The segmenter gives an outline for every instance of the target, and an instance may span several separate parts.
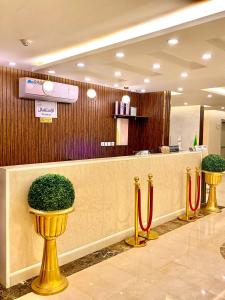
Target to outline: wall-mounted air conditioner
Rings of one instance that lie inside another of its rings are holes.
[[[77,101],[78,97],[78,87],[73,85],[59,83],[57,82],[48,81],[32,78],[24,77],[19,79],[19,98],[22,98],[46,101],[50,101],[68,103],[73,103]]]

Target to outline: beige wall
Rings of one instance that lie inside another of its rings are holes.
[[[186,178],[185,173],[187,165],[194,170],[195,166],[199,166],[201,161],[201,153],[193,153],[185,152],[170,154],[158,154],[141,157],[136,156],[105,159],[98,159],[66,162],[19,166],[0,168],[0,191],[6,191],[1,196],[1,204],[4,209],[1,213],[2,227],[0,233],[0,250],[3,254],[0,265],[1,281],[4,285],[10,286],[36,275],[39,271],[44,240],[35,233],[31,216],[28,211],[27,197],[30,185],[34,179],[47,173],[57,173],[68,177],[74,185],[76,193],[75,212],[69,215],[68,222],[68,227],[64,235],[58,239],[58,251],[60,259],[60,264],[66,263],[94,251],[119,241],[132,234],[134,218],[134,187],[133,180],[134,176],[139,176],[142,188],[143,210],[143,216],[146,216],[147,178],[148,173],[153,173],[154,189],[154,214],[153,218],[154,226],[174,218],[183,212],[185,205],[185,186]],[[4,251],[6,251],[6,259],[4,259]]]
[[[196,134],[198,139],[199,137],[200,115],[200,106],[176,106],[171,108],[170,134],[170,145],[176,145],[177,143],[178,137],[181,137],[182,143],[182,149],[186,150],[193,146],[194,138]]]
[[[225,119],[225,112],[216,110],[205,110],[204,115],[204,127],[203,142],[206,146],[207,144],[209,155],[210,153],[221,154],[221,121]]]

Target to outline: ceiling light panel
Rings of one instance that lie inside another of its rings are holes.
[[[189,76],[187,72],[183,72],[179,75],[183,78],[187,78]]]
[[[157,69],[155,70],[160,69],[160,67],[161,67],[159,63],[154,63],[153,65],[153,69]]]
[[[225,87],[213,87],[215,88],[201,89],[204,91],[217,94],[220,95],[225,96]]]
[[[115,71],[114,74],[116,77],[120,77],[122,75],[120,71]]]
[[[179,42],[180,41],[176,38],[172,38],[167,41],[169,45],[172,45],[173,46],[178,44]]]
[[[78,64],[77,62],[77,67],[81,68],[85,67],[85,64],[83,62],[79,62]]]
[[[117,52],[116,55],[117,58],[122,58],[126,55],[122,52]]]
[[[181,95],[182,93],[177,92],[175,91],[171,91],[171,96]]]
[[[210,60],[212,58],[212,54],[210,53],[205,53],[202,55],[202,59],[205,60]]]

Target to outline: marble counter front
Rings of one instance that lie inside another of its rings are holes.
[[[58,240],[59,264],[63,264],[119,241],[131,235],[133,231],[134,207],[134,187],[133,180],[134,176],[139,176],[142,189],[143,209],[143,216],[146,212],[147,184],[147,177],[149,173],[153,173],[154,189],[154,210],[153,223],[156,225],[172,219],[184,211],[185,203],[185,193],[186,167],[190,167],[194,171],[195,166],[200,166],[201,160],[201,152],[182,152],[181,153],[110,158],[29,165],[13,166],[0,168],[0,209],[1,213],[0,224],[0,282],[8,287],[38,274],[43,248],[43,240],[35,233],[31,216],[28,211],[27,197],[29,188],[33,180],[42,175],[49,173],[55,173],[63,175],[70,179],[74,186],[76,194],[75,211],[69,215],[67,231]]]

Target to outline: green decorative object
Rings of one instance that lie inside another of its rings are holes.
[[[219,155],[215,154],[211,154],[202,159],[202,170],[210,172],[224,172],[225,170],[225,159]]]
[[[193,141],[193,146],[197,146],[198,144],[197,134],[196,136],[195,134],[194,143]]]
[[[72,184],[68,179],[63,176],[55,174],[47,174],[36,179],[31,185],[28,196],[29,210],[33,216],[35,232],[44,239],[44,246],[41,269],[38,277],[34,279],[31,285],[34,292],[40,295],[47,296],[62,292],[68,285],[68,280],[60,271],[58,261],[56,242],[56,238],[60,236],[65,232],[67,225],[68,214],[74,211],[73,205],[75,197],[74,189]]]
[[[28,202],[30,207],[37,210],[46,211],[54,211],[67,209],[73,206],[75,195],[74,189],[72,184],[66,177],[56,174],[47,174],[36,179],[32,184],[29,191],[28,198]]]

